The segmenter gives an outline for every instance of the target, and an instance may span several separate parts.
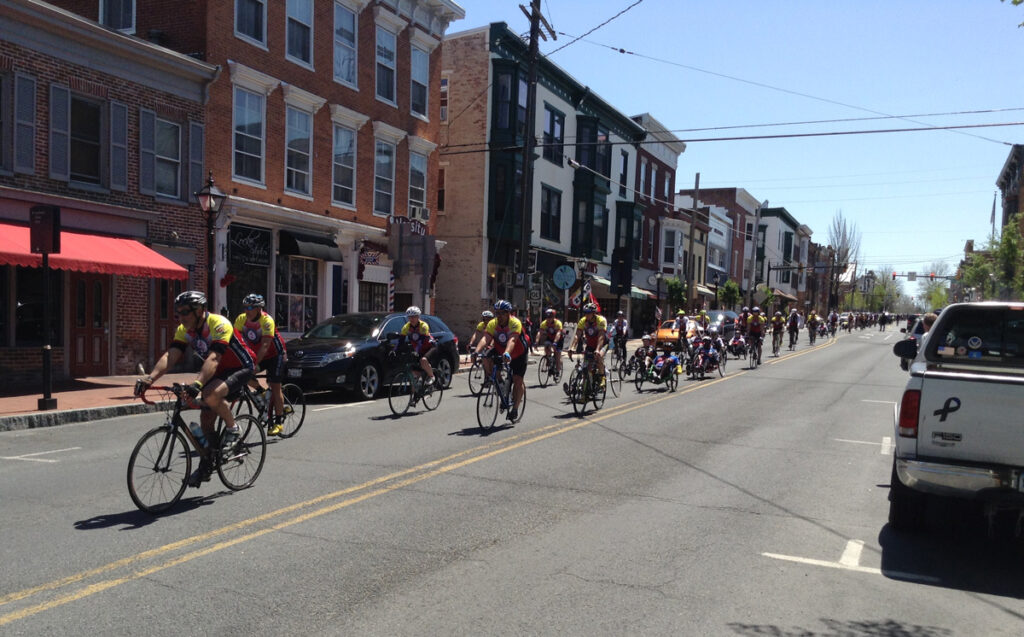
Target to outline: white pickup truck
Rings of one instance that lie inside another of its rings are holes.
[[[1024,513],[1024,302],[957,303],[944,309],[925,339],[899,341],[893,348],[895,355],[912,359],[909,381],[895,410],[895,451],[891,483],[889,521],[896,530],[918,531],[923,528],[929,503],[940,497],[980,501],[989,516],[1002,509],[1015,509]]]

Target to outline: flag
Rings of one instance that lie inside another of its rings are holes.
[[[570,307],[579,308],[581,304],[583,295],[583,286],[574,294],[570,297],[569,302]]]
[[[597,313],[602,311],[600,304],[595,296],[594,296],[592,292],[589,295],[590,302],[595,306]]]
[[[657,306],[655,310],[655,317],[659,324],[662,318],[662,312],[660,306]]]

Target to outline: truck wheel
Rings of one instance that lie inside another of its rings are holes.
[[[890,503],[888,520],[893,529],[904,532],[913,533],[924,530],[926,517],[927,499],[926,495],[916,492],[902,484],[897,474],[894,460],[891,478],[889,497]]]

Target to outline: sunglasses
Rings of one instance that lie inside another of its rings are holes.
[[[244,306],[244,309],[248,311],[248,310],[252,310],[259,309],[259,306]]]

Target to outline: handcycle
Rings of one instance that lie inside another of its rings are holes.
[[[699,350],[696,355],[693,365],[693,377],[702,380],[706,375],[710,375],[717,370],[720,377],[724,377],[727,353],[716,351],[718,358],[716,359],[707,354],[703,350]]]
[[[576,364],[567,386],[566,391],[573,406],[574,413],[578,416],[584,415],[587,403],[591,402],[596,410],[600,409],[604,404],[606,396],[606,385],[612,376],[606,372],[606,382],[603,384],[599,382],[597,375],[595,351],[587,349]],[[621,379],[617,379],[617,374],[616,378],[621,384]]]
[[[478,424],[481,429],[489,429],[494,427],[499,413],[508,412],[514,406],[514,380],[509,361],[500,353],[493,352],[489,355],[493,362],[490,375],[486,378],[481,390],[477,397],[477,403],[476,412]],[[523,389],[523,394],[518,413],[513,423],[521,421],[526,410],[526,388],[524,382]]]
[[[660,370],[655,366],[654,361],[648,366],[640,366],[636,371],[634,377],[634,384],[638,392],[641,392],[643,383],[646,382],[656,385],[660,385],[664,384],[670,392],[675,392],[678,385],[679,370],[678,372],[679,363],[666,360]],[[666,371],[664,369],[664,365],[671,365],[671,369]]]
[[[397,354],[402,357],[403,366],[390,376],[388,400],[390,408],[394,415],[398,416],[402,415],[422,401],[424,407],[429,411],[435,410],[439,405],[443,396],[443,386],[439,381],[440,377],[436,368],[432,368],[434,375],[434,382],[430,382],[424,377],[425,373],[419,365],[419,355],[412,353]]]
[[[160,404],[172,406],[165,423],[144,433],[135,446],[130,456],[127,472],[127,486],[132,500],[140,510],[155,514],[169,509],[181,498],[190,481],[193,453],[209,461],[226,488],[236,491],[250,487],[260,474],[265,460],[267,435],[252,415],[239,415],[234,419],[242,435],[230,445],[223,442],[223,421],[219,419],[215,437],[216,445],[202,446],[195,437],[181,415],[182,410],[202,407],[188,395],[183,385],[176,383],[170,386],[151,386],[136,392],[143,402],[152,405],[159,402],[146,399],[146,391],[157,391],[164,394]]]
[[[237,399],[233,402],[232,411],[235,416],[247,414],[253,416],[260,427],[266,428],[272,423],[272,419],[276,417],[270,404],[271,396],[269,388],[265,388],[262,392],[257,392],[246,384],[241,389]],[[281,432],[275,435],[282,438],[289,438],[294,436],[303,425],[306,412],[306,402],[304,393],[298,385],[290,383],[282,385],[282,392],[284,403],[281,423],[282,427]]]

